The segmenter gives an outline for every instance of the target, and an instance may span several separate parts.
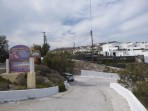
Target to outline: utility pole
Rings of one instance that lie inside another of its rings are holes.
[[[73,44],[73,48],[75,48],[75,41]]]
[[[75,41],[73,44],[73,53],[75,56]]]
[[[91,49],[91,59],[93,63],[93,33],[91,29],[90,33],[91,39],[91,44],[92,42],[91,46],[92,44]]]
[[[90,34],[92,47],[91,45],[91,59],[93,63],[93,37],[92,24],[92,11],[91,4],[91,0],[90,1],[90,11],[91,23],[91,29]]]
[[[44,41],[44,45],[47,44],[47,40],[46,35],[45,33],[47,32],[41,32],[43,33]]]

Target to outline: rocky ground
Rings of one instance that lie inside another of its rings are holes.
[[[93,63],[86,61],[77,60],[73,60],[75,64],[74,73],[74,74],[79,75],[81,70],[89,70],[101,72],[116,72],[122,69],[117,68],[104,65],[100,65],[100,64]]]
[[[50,69],[46,66],[42,65],[43,66],[39,65],[35,67],[36,77],[36,87],[39,88],[43,88],[55,86],[59,86],[59,88],[65,88],[63,87],[64,85],[65,78],[58,73],[57,71]],[[3,78],[0,75],[0,91],[11,90],[18,90],[27,89],[27,73],[22,73],[18,74],[15,80],[15,82],[13,82]],[[60,90],[64,90],[66,89],[62,89]]]

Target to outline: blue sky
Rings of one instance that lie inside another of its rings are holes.
[[[22,44],[30,46],[34,44],[43,44],[43,34],[40,32],[46,32],[48,42],[51,46],[51,49],[62,47],[72,47],[75,41],[76,46],[87,45],[91,43],[90,37],[89,33],[91,28],[90,15],[89,10],[90,12],[90,0],[0,0],[0,35],[6,35],[9,41],[10,47],[18,44]],[[92,18],[93,22],[92,23],[94,43],[101,42],[115,41],[126,42],[144,41],[148,41],[148,0],[92,0]]]

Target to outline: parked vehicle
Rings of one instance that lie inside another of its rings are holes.
[[[69,82],[74,81],[74,76],[73,75],[69,73],[65,73],[64,76],[67,80]]]

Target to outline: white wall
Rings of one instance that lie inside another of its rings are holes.
[[[140,102],[133,94],[132,92],[123,87],[117,83],[110,83],[110,87],[114,89],[115,90],[127,100],[131,109],[131,111],[148,111],[146,109]]]
[[[119,79],[119,75],[115,73],[111,73],[101,72],[92,71],[86,70],[81,70],[81,76],[94,77],[102,78],[105,79],[109,79],[118,80]]]
[[[145,56],[144,59],[145,59],[145,63],[148,63],[148,56]]]
[[[58,86],[54,87],[46,88],[39,89],[35,89],[23,90],[19,90],[5,91],[0,91],[0,103],[8,102],[13,101],[24,100],[28,99],[39,98],[49,96],[55,94],[56,94],[60,91],[59,90]]]

